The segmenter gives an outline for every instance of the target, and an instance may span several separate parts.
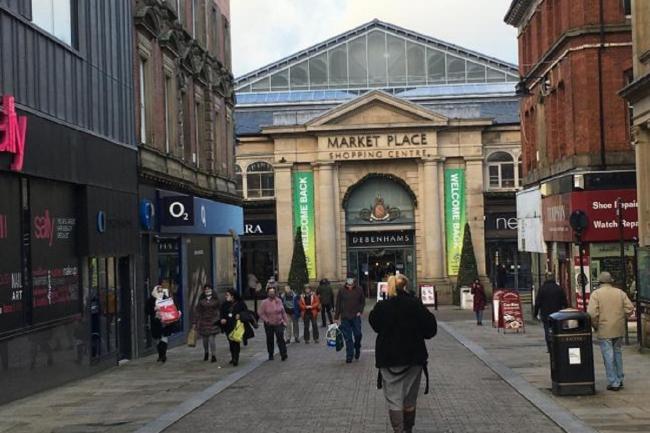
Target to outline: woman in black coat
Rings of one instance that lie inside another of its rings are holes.
[[[407,291],[408,279],[402,274],[389,278],[388,299],[377,303],[369,316],[369,323],[377,334],[375,350],[376,366],[380,371],[380,382],[389,410],[390,422],[395,432],[411,432],[414,426],[416,402],[422,374],[425,370],[428,357],[425,340],[434,337],[437,331],[437,324],[434,315],[415,297]]]
[[[234,289],[227,289],[225,297],[225,301],[221,307],[221,316],[220,325],[229,342],[229,347],[231,355],[230,365],[237,366],[239,361],[239,356],[241,348],[241,343],[230,340],[229,335],[235,327],[237,320],[241,320],[245,327],[249,327],[248,319],[251,315],[248,310],[246,305],[239,294]],[[244,342],[248,338],[244,335]]]

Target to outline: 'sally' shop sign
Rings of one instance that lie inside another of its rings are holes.
[[[9,153],[14,155],[10,168],[12,171],[22,171],[24,159],[25,143],[27,120],[26,116],[18,116],[15,110],[14,96],[5,95],[2,99],[2,107],[0,107],[0,153]]]

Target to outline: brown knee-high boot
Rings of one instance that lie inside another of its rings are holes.
[[[404,411],[403,415],[404,423],[404,433],[412,433],[413,428],[415,423],[416,412],[415,409],[412,411]]]
[[[402,411],[389,410],[389,416],[391,425],[393,429],[394,433],[404,433],[404,412]]]

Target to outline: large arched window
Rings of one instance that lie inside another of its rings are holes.
[[[488,158],[488,164],[489,187],[492,188],[515,188],[515,164],[512,155],[506,152],[499,151],[491,154]]]
[[[273,168],[270,163],[259,161],[249,165],[246,171],[247,187],[247,198],[257,198],[274,197],[274,175]]]
[[[239,194],[243,196],[243,183],[242,172],[241,168],[237,163],[235,166],[235,178],[236,190]]]

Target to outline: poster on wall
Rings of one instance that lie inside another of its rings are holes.
[[[79,276],[79,260],[76,249],[78,237],[77,204],[75,200],[76,192],[73,186],[57,182],[32,180],[30,184],[32,285],[33,323],[42,323],[67,317],[81,312]]]
[[[21,267],[20,187],[18,178],[0,176],[0,228],[0,335],[19,329],[24,325],[23,320],[25,295],[23,289]]]
[[[388,299],[388,283],[386,282],[377,282],[377,302]]]
[[[301,227],[303,246],[306,258],[309,279],[316,279],[316,258],[315,235],[315,214],[314,205],[315,201],[314,194],[314,178],[312,172],[293,172],[293,193],[294,215],[294,230]]]
[[[211,260],[211,238],[203,236],[193,236],[186,239],[187,250],[188,288],[187,299],[188,297],[187,310],[191,321],[193,321],[196,308],[198,304],[199,298],[203,291],[204,284],[212,284]]]
[[[450,275],[458,275],[463,242],[464,230],[466,218],[465,177],[464,169],[446,169],[444,175],[445,197],[445,224],[447,260],[447,273]]]

